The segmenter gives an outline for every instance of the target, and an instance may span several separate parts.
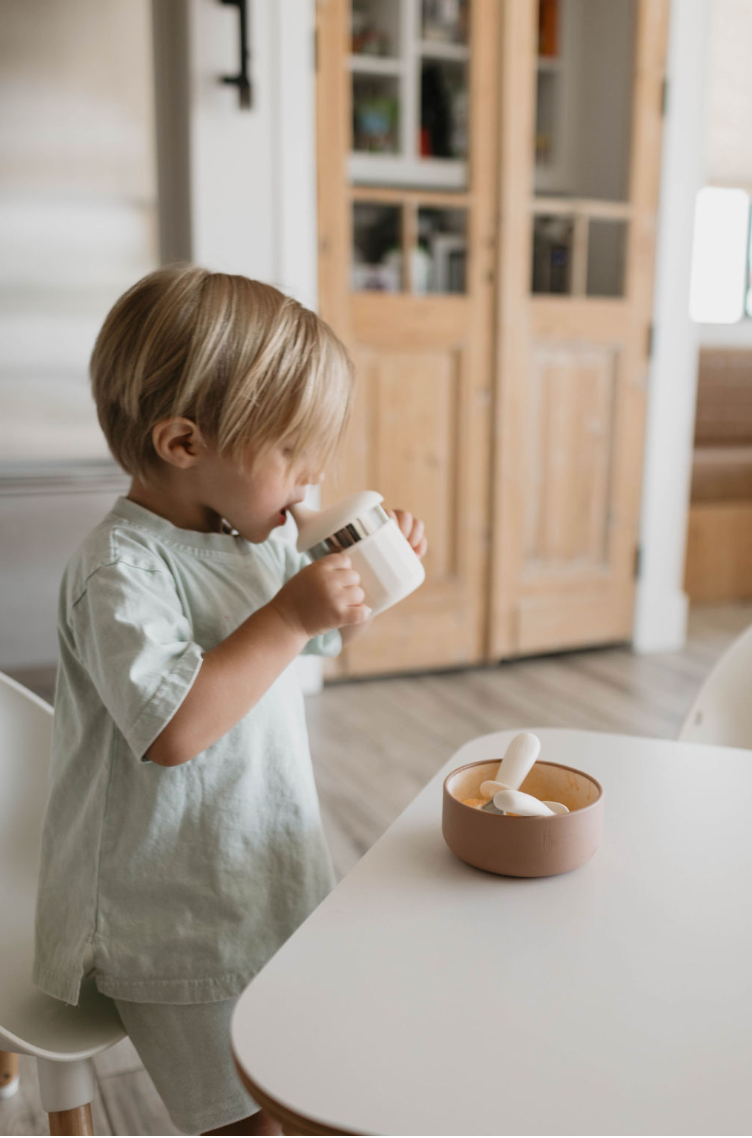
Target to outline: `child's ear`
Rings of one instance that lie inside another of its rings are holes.
[[[152,430],[152,442],[155,450],[159,457],[174,466],[184,469],[194,466],[206,448],[206,444],[197,425],[189,419],[181,417],[173,417],[159,422]]]

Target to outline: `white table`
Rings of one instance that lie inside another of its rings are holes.
[[[258,1097],[297,1133],[355,1133],[389,1135],[610,1134],[750,1134],[752,1113],[752,752],[590,732],[541,729],[542,757],[581,768],[603,783],[605,798],[603,843],[590,862],[566,876],[510,880],[462,864],[447,848],[441,834],[442,781],[459,764],[502,754],[512,731],[476,739],[461,749],[252,982],[239,1000],[231,1031],[236,1061]],[[709,766],[714,782],[700,781]]]

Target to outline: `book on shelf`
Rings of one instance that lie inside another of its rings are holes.
[[[539,0],[539,33],[538,54],[542,57],[556,57],[559,53],[559,0]]]

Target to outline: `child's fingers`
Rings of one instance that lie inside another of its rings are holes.
[[[348,584],[356,584],[360,582],[360,575],[352,566],[351,558],[346,554],[340,552],[327,555],[317,563],[328,573],[336,574],[336,581],[337,585]]]
[[[414,519],[412,514],[410,512],[402,510],[397,510],[397,520],[400,528],[405,537],[409,539],[413,526]]]
[[[350,605],[345,609],[341,619],[341,626],[367,622],[366,621],[372,616],[372,609],[364,604]]]
[[[333,570],[350,569],[352,564],[349,556],[344,553],[332,553],[327,555],[320,561],[327,568]]]
[[[353,569],[342,569],[337,572],[337,584],[343,587],[349,587],[359,585],[361,580],[359,573]]]
[[[401,531],[413,548],[417,551],[417,547],[423,538],[424,530],[424,522],[407,511],[400,509],[394,510],[386,508],[388,515],[396,521]]]
[[[402,509],[396,509],[386,508],[386,511],[390,518],[394,519],[403,534],[408,538],[413,522],[412,514]]]
[[[357,583],[342,590],[343,599],[346,605],[351,606],[361,605],[365,599],[365,592]]]
[[[428,547],[427,539],[423,537],[418,545],[414,547],[414,551],[421,560],[425,555],[427,551]]]
[[[421,519],[415,517],[413,524],[408,540],[413,548],[416,549],[423,537],[425,528],[424,523]]]

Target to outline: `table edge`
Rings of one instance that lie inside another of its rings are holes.
[[[242,1082],[248,1092],[258,1105],[276,1117],[283,1127],[293,1127],[292,1131],[286,1128],[286,1133],[307,1136],[329,1135],[337,1137],[341,1136],[361,1136],[367,1133],[353,1130],[342,1130],[298,1113],[291,1108],[268,1094],[256,1084],[241,1065],[233,1048],[231,1048],[235,1067]]]

